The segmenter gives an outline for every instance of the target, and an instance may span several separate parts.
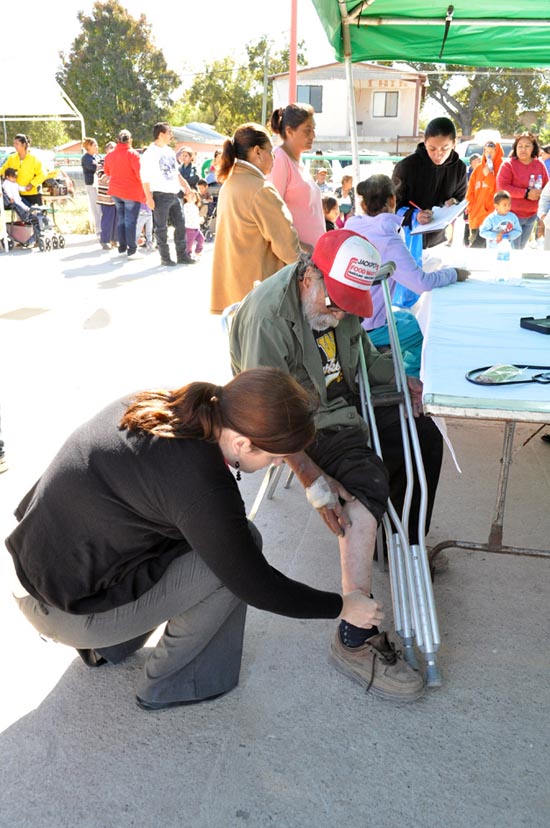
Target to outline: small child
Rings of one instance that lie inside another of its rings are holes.
[[[515,213],[511,212],[511,197],[509,192],[505,190],[500,190],[495,193],[493,200],[496,209],[485,219],[479,230],[479,235],[486,240],[486,247],[494,249],[504,238],[510,242],[522,235],[522,229],[518,219]]]
[[[143,231],[145,233],[146,249],[148,252],[153,251],[153,217],[151,209],[147,205],[146,203],[141,203],[136,228],[136,246],[138,246]]]
[[[23,219],[27,218],[30,207],[23,202],[16,178],[18,172],[13,168],[9,167],[4,171],[5,178],[2,185],[3,191],[6,197],[9,202],[9,206],[14,209],[19,218]]]
[[[187,251],[189,255],[193,255],[193,246],[196,258],[202,253],[204,242],[204,237],[200,229],[201,219],[199,209],[201,202],[200,194],[194,190],[190,190],[184,194],[184,214],[186,230]]]
[[[324,196],[322,199],[322,203],[325,220],[326,231],[336,230],[336,222],[339,216],[339,207],[337,199],[331,196]]]
[[[197,185],[200,201],[199,211],[201,218],[201,224],[203,224],[210,218],[215,206],[213,198],[209,190],[209,186],[205,179],[200,179]]]

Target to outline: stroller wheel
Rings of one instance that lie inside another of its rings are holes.
[[[60,235],[58,240],[59,244],[59,248],[61,248],[61,249],[65,247],[65,240],[64,236]]]
[[[38,246],[40,251],[42,252],[46,249],[46,245],[45,244],[44,239],[40,238],[38,241]]]
[[[46,251],[50,251],[51,249],[51,242],[50,238],[46,238],[45,243],[45,247]]]
[[[53,236],[52,241],[52,247],[54,250],[58,248],[58,240],[57,236]]]

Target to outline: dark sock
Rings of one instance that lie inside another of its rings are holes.
[[[339,632],[340,638],[345,647],[354,648],[361,646],[370,638],[378,634],[379,630],[377,626],[374,626],[368,629],[357,627],[342,619],[339,626]]]

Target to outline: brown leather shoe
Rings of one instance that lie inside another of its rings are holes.
[[[359,647],[350,648],[342,644],[338,629],[331,646],[329,660],[338,670],[365,687],[368,693],[390,701],[406,702],[418,700],[425,690],[422,676],[408,665],[388,639],[386,633],[382,632],[372,637]]]

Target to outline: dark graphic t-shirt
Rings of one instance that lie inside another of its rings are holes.
[[[337,351],[337,347],[334,328],[328,328],[322,331],[313,330],[313,332],[321,357],[327,390],[327,398],[330,401],[338,397],[348,398],[351,393],[345,381],[339,360]]]

